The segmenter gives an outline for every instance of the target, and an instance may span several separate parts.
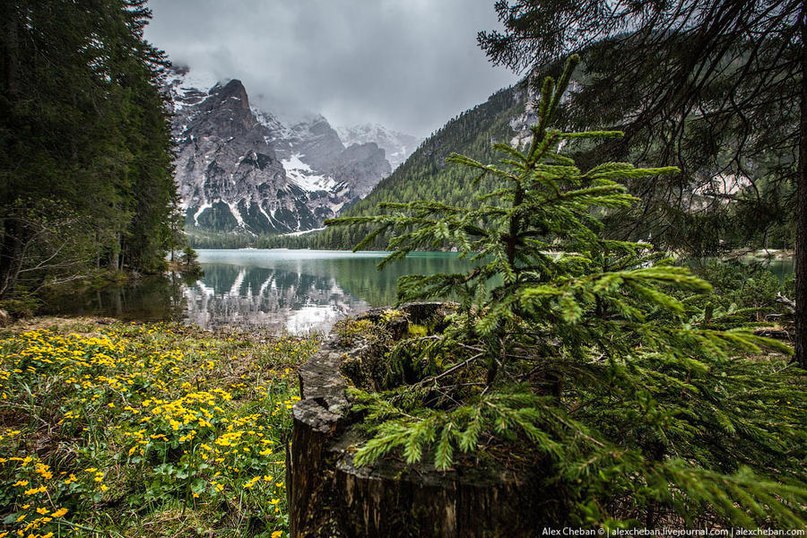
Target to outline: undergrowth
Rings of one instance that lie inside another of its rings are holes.
[[[48,326],[7,330],[0,340],[0,536],[186,536],[201,535],[281,537],[287,535],[284,446],[290,431],[290,408],[298,398],[293,369],[317,348],[315,340],[214,334],[174,324],[99,324],[88,321],[61,322]]]

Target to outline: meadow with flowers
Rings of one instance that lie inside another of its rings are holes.
[[[234,333],[217,334],[175,324],[98,323],[92,320],[39,320],[33,325],[20,324],[0,334],[0,538],[16,536],[27,538],[66,536],[189,536],[202,535],[287,537],[288,522],[285,485],[285,444],[290,433],[292,404],[298,399],[294,368],[313,354],[319,342],[312,339]]]

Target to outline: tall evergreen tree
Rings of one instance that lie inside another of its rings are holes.
[[[123,266],[147,272],[159,269],[168,237],[167,223],[176,191],[171,174],[170,134],[165,107],[156,81],[164,60],[162,53],[143,40],[142,30],[150,15],[143,0],[56,0],[52,1],[14,0],[0,5],[3,31],[0,35],[0,284],[0,297],[12,294],[17,287],[35,288],[52,276],[81,273],[93,264],[117,269]],[[43,213],[30,210],[43,204],[57,206],[65,219],[40,219]],[[43,242],[44,230],[74,238],[59,245]],[[68,246],[75,243],[93,247],[79,249]],[[68,222],[81,221],[81,226],[66,226]]]
[[[523,150],[499,143],[500,163],[486,164],[463,155],[450,158],[478,182],[491,181],[498,189],[478,197],[473,208],[428,201],[390,204],[391,214],[337,219],[329,224],[377,226],[366,241],[387,229],[395,230],[388,262],[415,250],[449,242],[476,264],[466,273],[403,277],[398,283],[401,300],[454,297],[460,301],[459,311],[448,319],[446,328],[420,338],[416,334],[391,348],[379,392],[353,391],[373,435],[356,453],[355,462],[366,465],[395,450],[411,465],[429,458],[438,469],[447,469],[468,454],[478,463],[486,447],[497,447],[499,455],[540,468],[541,487],[553,488],[555,503],[545,503],[549,521],[616,528],[642,523],[649,529],[671,521],[693,525],[697,521],[750,527],[766,523],[790,527],[804,526],[804,454],[800,430],[806,412],[803,392],[780,360],[758,361],[742,357],[768,347],[788,354],[789,348],[734,325],[730,315],[707,308],[709,284],[667,261],[648,244],[603,238],[602,215],[637,201],[621,183],[675,172],[675,168],[637,168],[625,162],[606,162],[584,170],[559,149],[594,139],[617,139],[623,134],[615,131],[565,132],[555,127],[560,102],[577,58],[572,56],[559,80],[544,79],[530,146]]]

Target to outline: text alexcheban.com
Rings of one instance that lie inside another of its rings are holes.
[[[596,536],[619,537],[639,537],[650,536],[673,537],[706,537],[717,536],[733,538],[737,537],[778,536],[788,537],[793,536],[807,536],[807,530],[803,529],[744,528],[676,528],[662,527],[650,529],[644,528],[618,529],[592,529],[569,527],[554,528],[544,527],[539,535],[544,536]]]

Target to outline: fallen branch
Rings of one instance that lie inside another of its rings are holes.
[[[795,313],[796,306],[796,302],[790,299],[778,292],[775,301],[785,306],[791,313]]]

